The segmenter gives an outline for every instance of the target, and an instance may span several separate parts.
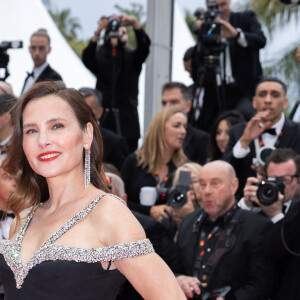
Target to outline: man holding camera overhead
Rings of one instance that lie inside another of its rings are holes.
[[[136,149],[140,133],[137,107],[138,103],[138,81],[142,66],[149,54],[150,40],[138,21],[134,16],[115,15],[110,17],[102,16],[98,26],[90,42],[83,52],[82,59],[85,66],[97,76],[97,81],[96,88],[103,93],[103,106],[105,110],[100,123],[107,128],[125,137],[127,140],[130,152],[132,152]],[[128,35],[126,26],[132,26],[136,37],[137,47],[133,51],[127,47]],[[97,49],[97,42],[101,33],[105,29],[104,44]]]
[[[300,153],[300,125],[286,118],[283,112],[288,106],[287,89],[286,85],[280,80],[276,78],[265,78],[257,85],[253,102],[253,106],[257,112],[255,116],[251,118],[249,122],[238,124],[230,128],[230,137],[224,157],[224,159],[232,164],[235,169],[240,182],[240,186],[237,195],[238,200],[242,197],[245,184],[248,177],[256,176],[256,172],[262,172],[262,165],[253,166],[253,160],[256,156],[260,162],[264,159],[262,149],[271,148],[292,148],[296,153]]]

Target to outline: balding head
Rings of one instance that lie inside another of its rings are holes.
[[[235,194],[238,187],[238,180],[236,176],[235,172],[232,166],[228,162],[216,160],[216,161],[205,164],[201,170],[200,179],[200,188],[201,198],[203,202],[203,208],[208,214],[212,220],[216,220],[220,216],[227,212],[234,203],[235,201]]]

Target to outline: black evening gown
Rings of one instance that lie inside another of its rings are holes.
[[[57,244],[54,244],[55,241],[85,217],[105,194],[96,198],[86,207],[72,218],[46,241],[24,266],[21,261],[20,255],[22,239],[30,222],[34,215],[35,209],[30,213],[16,237],[15,241],[6,240],[0,241],[0,280],[4,286],[5,300],[98,300],[111,300],[115,299],[121,286],[124,282],[125,278],[117,269],[113,270],[104,270],[100,262],[106,262],[128,258],[146,254],[154,251],[152,245],[148,239],[107,247],[87,249]]]

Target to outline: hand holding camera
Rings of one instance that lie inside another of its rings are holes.
[[[257,192],[258,188],[257,184],[260,180],[259,178],[253,177],[248,177],[247,180],[246,184],[243,191],[244,195],[245,203],[248,207],[253,207],[254,205],[258,206],[259,205],[259,201],[257,197]]]

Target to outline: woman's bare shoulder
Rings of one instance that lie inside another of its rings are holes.
[[[95,207],[94,218],[95,225],[101,228],[105,228],[104,232],[105,236],[105,244],[109,245],[113,245],[121,243],[125,243],[139,240],[145,238],[145,233],[141,225],[137,220],[132,213],[128,208],[125,202],[120,198],[110,194],[109,194],[102,197],[99,204]]]

